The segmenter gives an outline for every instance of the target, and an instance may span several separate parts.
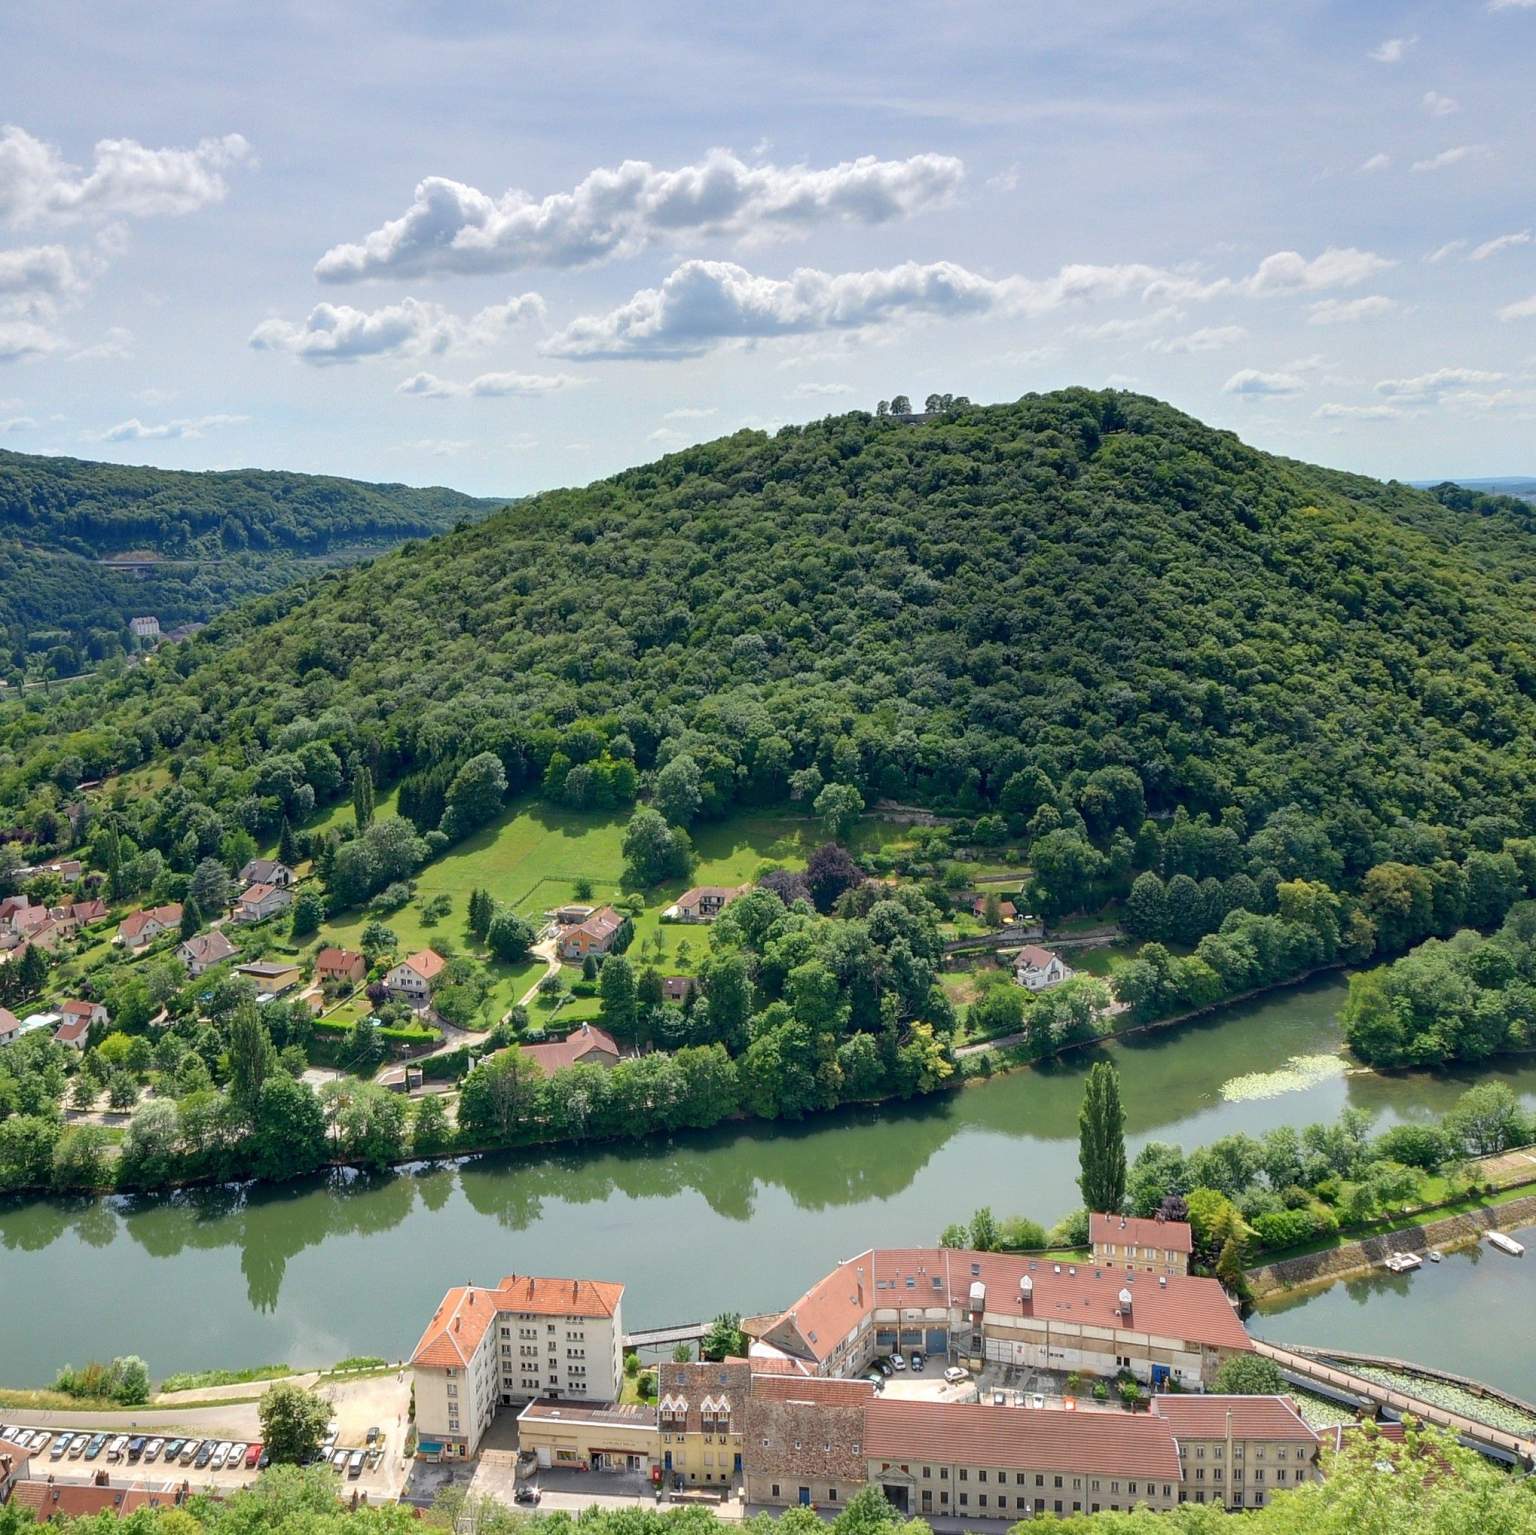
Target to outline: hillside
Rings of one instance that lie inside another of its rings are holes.
[[[243,598],[277,589],[318,568],[355,561],[417,535],[436,533],[502,505],[438,487],[419,488],[282,472],[246,470],[196,473],[0,452],[0,621],[18,670],[27,658],[64,646],[54,671],[63,673],[117,652],[129,616],[153,613],[165,628],[190,620],[202,620]],[[102,563],[113,558],[139,561],[130,571]]]
[[[852,413],[766,436],[742,431],[587,487],[543,494],[475,525],[326,579],[310,601],[276,597],[227,612],[177,661],[98,683],[51,706],[47,728],[13,716],[0,730],[10,755],[0,796],[20,807],[38,783],[100,776],[168,751],[190,767],[182,790],[268,835],[286,809],[301,747],[328,764],[368,761],[379,784],[490,748],[507,764],[510,791],[532,784],[569,803],[604,803],[611,762],[631,756],[642,773],[682,750],[699,764],[704,815],[782,798],[799,769],[856,785],[861,794],[1011,815],[1038,834],[1065,817],[1102,841],[1116,825],[1134,833],[1140,795],[1155,813],[1209,814],[1215,843],[1257,835],[1273,812],[1302,807],[1272,838],[1281,870],[1354,877],[1388,849],[1434,843],[1496,815],[1521,832],[1536,824],[1529,741],[1536,726],[1536,627],[1530,616],[1528,534],[1516,518],[1461,509],[1420,491],[1275,459],[1145,397],[1070,389],[914,426]],[[329,765],[310,779],[316,802],[346,792]]]

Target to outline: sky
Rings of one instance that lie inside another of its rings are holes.
[[[1004,3],[680,4],[309,3],[50,3],[9,9],[0,28],[0,448],[179,468],[282,467],[507,495],[582,482],[743,427],[765,429],[936,390],[990,403],[1071,384],[1145,391],[1271,451],[1391,478],[1536,473],[1536,0]]]

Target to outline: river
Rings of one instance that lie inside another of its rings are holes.
[[[267,1363],[324,1364],[355,1354],[404,1355],[447,1285],[526,1271],[625,1280],[627,1326],[689,1321],[730,1309],[750,1313],[786,1305],[837,1259],[873,1244],[926,1243],[981,1204],[1050,1223],[1076,1204],[1076,1118],[1090,1053],[1063,1063],[997,1078],[935,1101],[825,1116],[800,1126],[761,1126],[563,1155],[488,1157],[381,1177],[335,1175],[277,1189],[192,1191],[170,1196],[0,1203],[0,1290],[13,1323],[0,1334],[0,1383],[45,1383],[62,1363],[138,1352],[157,1376],[182,1369]],[[1194,1146],[1230,1132],[1334,1118],[1347,1105],[1377,1111],[1381,1124],[1441,1114],[1470,1081],[1497,1075],[1536,1103],[1536,1063],[1472,1077],[1383,1077],[1322,1060],[1311,1074],[1287,1069],[1292,1058],[1337,1056],[1343,979],[1334,975],[1104,1050],[1120,1067],[1131,1151],[1151,1137]]]

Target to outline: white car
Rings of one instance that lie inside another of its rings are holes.
[[[208,1469],[213,1472],[223,1468],[230,1446],[229,1442],[220,1442],[215,1448],[210,1460]]]
[[[156,1438],[149,1441],[144,1450],[142,1458],[144,1462],[151,1462],[158,1458],[164,1446],[165,1440]]]
[[[245,1453],[246,1445],[241,1442],[235,1442],[230,1445],[225,1464],[230,1469],[238,1468],[242,1463]]]
[[[890,1356],[890,1362],[894,1370],[898,1372],[904,1372],[907,1368],[907,1363],[903,1355],[898,1352]]]
[[[952,1366],[945,1369],[944,1374],[944,1379],[948,1384],[955,1385],[967,1379],[969,1372],[963,1368],[956,1366]]]

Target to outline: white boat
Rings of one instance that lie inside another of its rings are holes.
[[[1501,1231],[1491,1230],[1485,1234],[1489,1243],[1509,1255],[1519,1257],[1524,1255],[1524,1245]]]
[[[1433,1248],[1428,1251],[1429,1260],[1433,1263],[1437,1263],[1441,1262],[1443,1256],[1439,1249]]]
[[[1394,1252],[1385,1259],[1383,1266],[1393,1273],[1404,1273],[1416,1269],[1422,1265],[1422,1259],[1416,1254],[1404,1252]]]

